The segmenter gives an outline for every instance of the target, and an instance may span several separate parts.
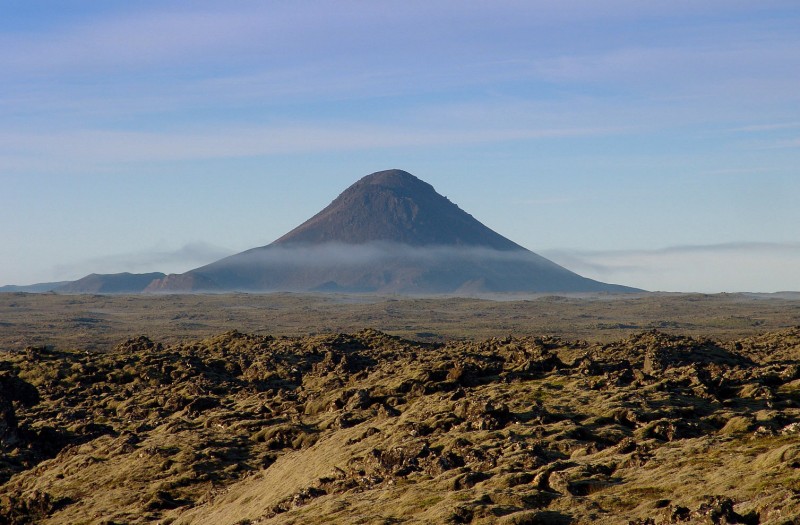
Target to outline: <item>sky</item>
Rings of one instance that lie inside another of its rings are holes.
[[[714,292],[800,290],[800,4],[796,0],[542,1],[202,1],[75,1],[3,0],[0,15],[0,285],[73,280],[90,273],[183,272],[230,254],[269,243],[315,214],[360,177],[389,167],[408,170],[500,234],[585,276],[655,291]]]

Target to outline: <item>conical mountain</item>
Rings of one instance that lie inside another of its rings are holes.
[[[312,244],[335,242],[347,244],[362,244],[378,241],[399,243],[414,246],[478,246],[502,250],[519,250],[523,248],[485,226],[439,193],[429,184],[404,171],[395,169],[370,174],[352,185],[328,206],[316,215],[279,239],[274,244],[308,243]]]
[[[531,292],[632,292],[636,289],[603,283],[582,277],[524,248],[490,229],[435,191],[431,185],[402,170],[386,170],[368,175],[351,186],[322,211],[269,245],[240,253],[180,275],[172,275],[153,281],[146,291],[333,291],[425,294],[430,293]]]

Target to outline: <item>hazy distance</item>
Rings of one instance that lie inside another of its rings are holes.
[[[797,289],[800,278],[800,248],[795,226],[799,224],[800,106],[800,7],[795,1],[674,3],[586,2],[403,3],[316,2],[313,6],[279,2],[166,2],[140,4],[11,2],[0,20],[0,66],[4,71],[0,100],[0,284],[74,280],[91,273],[182,273],[234,253],[272,242],[318,210],[361,175],[396,165],[421,177],[495,231],[584,276],[653,290],[718,291]]]

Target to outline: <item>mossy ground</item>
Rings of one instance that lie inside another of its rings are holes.
[[[0,466],[0,523],[296,523],[795,523],[800,511],[800,329],[791,329],[723,342],[647,331],[613,342],[593,343],[549,337],[514,337],[422,343],[373,331],[300,337],[276,337],[229,332],[191,342],[163,344],[138,336],[106,352],[66,351],[46,346],[0,355],[0,395],[4,404]]]

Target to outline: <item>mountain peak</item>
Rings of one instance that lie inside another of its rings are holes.
[[[410,173],[399,169],[391,169],[373,173],[364,177],[355,183],[352,187],[360,185],[378,185],[390,188],[409,188],[417,186],[432,190],[434,188],[429,184],[416,177]]]
[[[373,173],[364,177],[349,187],[327,207],[307,221],[277,240],[274,244],[315,244],[324,243],[363,244],[376,241],[408,244],[414,246],[438,245],[473,246],[504,250],[522,250],[520,246],[488,228],[440,194],[429,184],[403,170],[393,169]]]

